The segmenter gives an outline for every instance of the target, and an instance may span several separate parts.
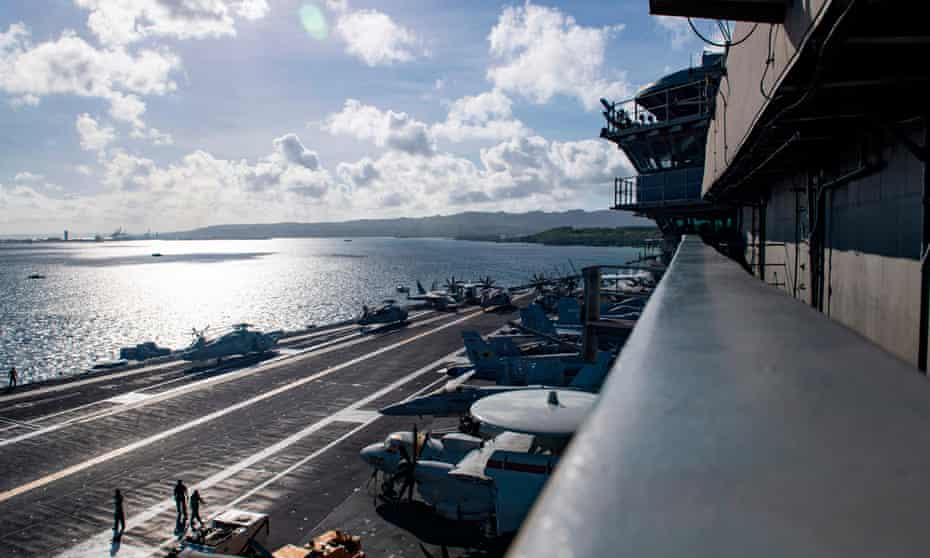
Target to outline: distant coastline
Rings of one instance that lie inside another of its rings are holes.
[[[457,240],[532,243],[559,246],[603,246],[634,247],[643,245],[647,239],[653,238],[660,233],[656,227],[642,226],[629,226],[627,227],[592,227],[586,228],[564,227],[557,227],[538,233],[524,236],[506,237],[494,235],[463,235],[454,238]]]
[[[558,229],[574,229],[582,232],[590,229],[641,228],[654,228],[650,221],[625,213],[609,210],[588,211],[580,210],[568,210],[559,212],[532,211],[523,213],[491,212],[470,212],[414,218],[364,219],[339,222],[226,224],[209,226],[185,231],[137,233],[119,228],[114,233],[105,235],[86,231],[70,235],[70,241],[94,242],[132,240],[261,240],[275,238],[352,238],[375,237],[416,238],[461,238],[493,240],[520,238],[527,242],[540,242],[532,237]],[[595,245],[613,245],[617,242],[629,242],[615,235],[604,237],[602,232],[570,233],[550,233],[544,243],[563,243]],[[22,234],[19,239],[8,239],[13,242],[62,241],[62,236],[36,235],[31,238]]]

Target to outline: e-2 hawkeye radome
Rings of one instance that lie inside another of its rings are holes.
[[[442,517],[454,520],[487,521],[498,534],[517,531],[556,465],[564,448],[595,402],[595,395],[578,391],[538,389],[493,395],[472,406],[471,413],[480,424],[482,433],[490,439],[458,433],[445,435],[439,441],[413,431],[390,434],[385,442],[368,446],[360,451],[360,457],[384,478],[382,489],[387,497],[413,498],[414,486],[426,504]]]

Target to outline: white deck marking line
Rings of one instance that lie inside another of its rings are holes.
[[[67,381],[59,385],[43,387],[8,395],[0,394],[0,403],[4,403],[53,392],[66,390],[71,388],[150,372],[177,365],[182,365],[184,361],[178,359],[155,365],[141,367],[109,374],[98,375],[82,380]],[[283,347],[307,339],[337,332],[348,329],[357,328],[355,324],[328,329],[321,329],[327,327],[322,325],[320,330],[284,339]],[[426,311],[411,317],[413,319],[430,311]]]
[[[75,387],[107,381],[155,371],[165,368],[179,365],[183,362],[174,360],[165,363],[149,366],[145,366],[115,373],[91,377],[83,380],[67,381],[59,385],[49,386],[7,395],[0,396],[0,403],[5,403],[40,395],[71,389]]]
[[[134,391],[128,392],[103,400],[106,402],[120,404],[131,404],[146,400],[152,397],[152,395]]]
[[[30,432],[11,437],[0,441],[0,447],[17,443],[63,429],[73,424],[81,424],[104,418],[153,404],[208,387],[233,381],[246,376],[278,367],[311,353],[317,356],[366,342],[378,338],[360,334],[349,334],[346,338],[358,336],[356,339],[342,342],[344,338],[329,341],[301,350],[300,354],[276,357],[255,365],[232,372],[225,373],[155,394],[149,398],[132,403],[127,403],[114,408],[109,408],[90,414],[76,417]],[[415,324],[421,326],[440,320],[448,316],[444,314]],[[443,329],[454,322],[451,322],[425,334]],[[477,312],[467,315],[467,319],[481,312]]]
[[[39,428],[38,426],[26,421],[20,421],[0,416],[0,422],[11,425],[1,430],[13,428],[28,428],[35,429]]]
[[[334,422],[340,422],[338,415],[355,411],[437,367],[451,355],[459,354],[463,349],[458,349],[449,355],[430,363],[333,414],[221,471],[190,487],[191,491],[195,489],[207,489],[277,453]],[[269,479],[236,498],[228,507],[235,504],[283,477],[299,467],[336,446],[380,417],[376,416],[368,422],[360,424]],[[112,536],[112,530],[106,530],[92,537],[59,555],[59,558],[81,558],[99,555],[100,549],[109,547]],[[126,520],[126,531],[149,522],[162,513],[174,508],[174,497],[168,497]],[[166,485],[166,492],[170,488]]]
[[[337,420],[345,422],[365,423],[380,415],[377,411],[362,410],[358,410],[344,411],[339,413],[336,417]]]
[[[65,468],[57,472],[0,493],[0,503],[17,496],[131,452],[169,437],[291,390],[340,370],[357,364],[464,322],[483,313],[479,310],[427,331],[352,359],[301,379],[268,391],[253,397],[127,445],[104,453],[80,463]],[[0,441],[0,446],[7,445],[10,440]],[[142,403],[148,403],[158,398],[154,397]],[[29,435],[24,435],[17,438],[22,438]]]
[[[363,429],[383,416],[374,411],[374,416],[342,436],[334,440],[325,446],[315,451],[268,479],[238,497],[229,503],[224,509],[236,506],[256,493],[261,490],[285,477],[294,471],[340,443],[358,431]],[[415,397],[434,387],[442,382],[447,381],[443,378],[432,382],[410,395],[409,398]],[[420,369],[425,373],[432,368],[425,369]],[[433,369],[440,364],[434,363]]]

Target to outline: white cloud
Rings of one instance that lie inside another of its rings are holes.
[[[31,171],[21,171],[15,175],[13,180],[14,186],[13,192],[29,197],[47,195],[42,192],[60,195],[63,190],[59,185],[49,182],[44,175],[30,172]]]
[[[367,9],[355,11],[343,11],[337,20],[336,32],[346,43],[348,53],[362,60],[369,66],[389,65],[395,62],[403,62],[411,60],[421,53],[420,41],[412,31],[398,24],[388,15],[375,10]]]
[[[435,136],[454,142],[469,140],[500,140],[525,135],[531,132],[519,121],[512,117],[512,101],[497,89],[474,96],[465,96],[451,103],[446,121],[432,125],[431,131]]]
[[[491,199],[506,198],[521,198],[543,195],[564,196],[579,189],[602,187],[612,180],[614,176],[628,172],[631,167],[624,156],[610,144],[595,140],[585,140],[569,142],[550,141],[538,136],[532,136],[512,139],[490,148],[481,150],[481,158],[487,177],[485,191]]]
[[[299,138],[296,134],[290,133],[273,140],[273,144],[276,154],[288,163],[295,164],[313,171],[318,170],[320,166],[319,159],[316,153],[309,150],[302,144]]]
[[[692,38],[692,34],[686,18],[658,15],[653,16],[658,27],[661,28],[662,32],[667,35],[674,49],[679,49],[687,43]]]
[[[267,0],[74,0],[78,6],[89,11],[87,26],[106,45],[123,45],[151,37],[169,37],[181,39],[199,39],[235,35],[235,17],[251,20],[261,19],[269,12]]]
[[[85,176],[89,176],[93,174],[93,170],[89,166],[81,164],[83,165],[77,165],[74,167],[76,172],[80,174]]]
[[[170,76],[180,65],[180,60],[169,51],[145,49],[132,54],[121,48],[99,50],[71,31],[64,31],[58,39],[37,44],[31,42],[29,30],[21,22],[10,26],[6,33],[0,33],[0,90],[11,96],[14,104],[36,105],[43,96],[65,94],[104,99],[110,102],[110,115],[137,128],[144,128],[141,118],[146,108],[139,95],[164,95],[175,90],[177,86]]]
[[[79,138],[81,149],[100,152],[104,150],[109,144],[115,140],[116,136],[115,130],[111,127],[100,126],[96,120],[87,113],[83,113],[77,116],[75,125]]]
[[[575,96],[588,111],[598,107],[598,98],[625,98],[631,91],[622,75],[612,80],[605,79],[610,73],[605,62],[605,53],[608,39],[623,26],[591,27],[581,26],[571,17],[554,8],[539,6],[527,2],[524,6],[506,7],[488,36],[491,54],[499,64],[488,69],[487,76],[497,89],[519,94],[538,104],[548,103],[555,95]]]
[[[326,4],[327,9],[337,13],[345,13],[348,9],[348,0],[326,0],[325,4]]]
[[[405,213],[431,214],[465,206],[499,209],[525,210],[527,206],[557,208],[567,200],[577,200],[582,194],[606,195],[608,186],[614,176],[631,172],[630,165],[623,155],[608,143],[595,140],[568,142],[550,141],[537,135],[512,139],[481,151],[480,164],[476,164],[467,158],[440,152],[429,158],[418,157],[398,151],[388,151],[375,160],[363,159],[353,164],[341,163],[336,171],[339,178],[357,189],[365,189],[353,198],[353,207],[384,212],[386,207],[401,207]]]
[[[337,174],[340,179],[356,188],[363,188],[368,186],[380,178],[380,173],[374,163],[370,158],[366,157],[354,163],[340,163],[337,167]]]
[[[316,153],[305,148],[296,134],[287,134],[272,141],[273,150],[271,154],[254,163],[219,159],[204,151],[198,150],[183,157],[180,162],[161,167],[150,159],[133,155],[118,149],[105,164],[103,183],[109,190],[116,192],[173,192],[178,196],[191,189],[208,189],[218,196],[225,194],[232,200],[244,193],[295,193],[303,197],[319,198],[325,195],[332,181],[328,172],[321,168]]]
[[[46,179],[42,174],[37,174],[27,171],[21,171],[14,176],[14,182],[21,184],[37,184],[42,182]]]
[[[524,210],[528,208],[557,209],[584,196],[606,197],[606,186],[614,175],[630,171],[628,162],[609,143],[593,140],[558,142],[535,136],[514,138],[481,151],[480,162],[440,151],[429,157],[389,149],[376,159],[366,158],[337,165],[338,184],[314,153],[293,133],[272,140],[270,154],[255,161],[222,159],[199,149],[165,166],[121,149],[112,150],[101,161],[100,181],[105,190],[92,195],[55,197],[54,186],[46,183],[45,177],[23,171],[10,187],[0,188],[0,205],[8,209],[0,219],[0,232],[47,231],[73,227],[78,222],[103,232],[124,223],[134,223],[137,229],[178,230],[227,222],[305,221],[353,218],[361,214],[392,215],[426,215],[463,209]]]
[[[414,119],[405,112],[383,111],[374,106],[366,105],[355,99],[348,99],[341,111],[329,117],[323,127],[332,134],[346,135],[373,142],[377,146],[392,149],[411,154],[430,155],[434,153],[435,149],[429,129],[425,124]]]
[[[173,137],[168,133],[163,132],[154,127],[144,128],[135,127],[130,134],[133,138],[146,140],[157,146],[168,145],[173,144]]]

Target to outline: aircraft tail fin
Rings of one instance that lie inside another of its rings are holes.
[[[558,304],[558,319],[560,325],[579,325],[581,322],[581,311],[579,301],[574,298],[564,297],[559,299]]]
[[[554,325],[551,320],[547,317],[542,307],[537,304],[532,304],[527,307],[520,310],[520,316],[522,325],[528,328],[544,334],[553,335],[557,333]]]
[[[581,389],[588,391],[595,391],[600,388],[605,380],[609,370],[612,357],[611,353],[607,351],[599,351],[595,363],[583,366],[572,380],[569,385]]]
[[[490,344],[485,341],[477,331],[470,330],[468,331],[463,331],[462,335],[467,355],[471,363],[476,366],[483,361],[496,358],[498,356],[494,351]]]
[[[422,295],[426,294],[426,290],[425,289],[419,280],[416,282],[418,294]]]
[[[488,337],[488,343],[492,351],[496,353],[496,355],[504,357],[510,357],[521,356],[522,353],[519,346],[518,347],[510,337]]]

